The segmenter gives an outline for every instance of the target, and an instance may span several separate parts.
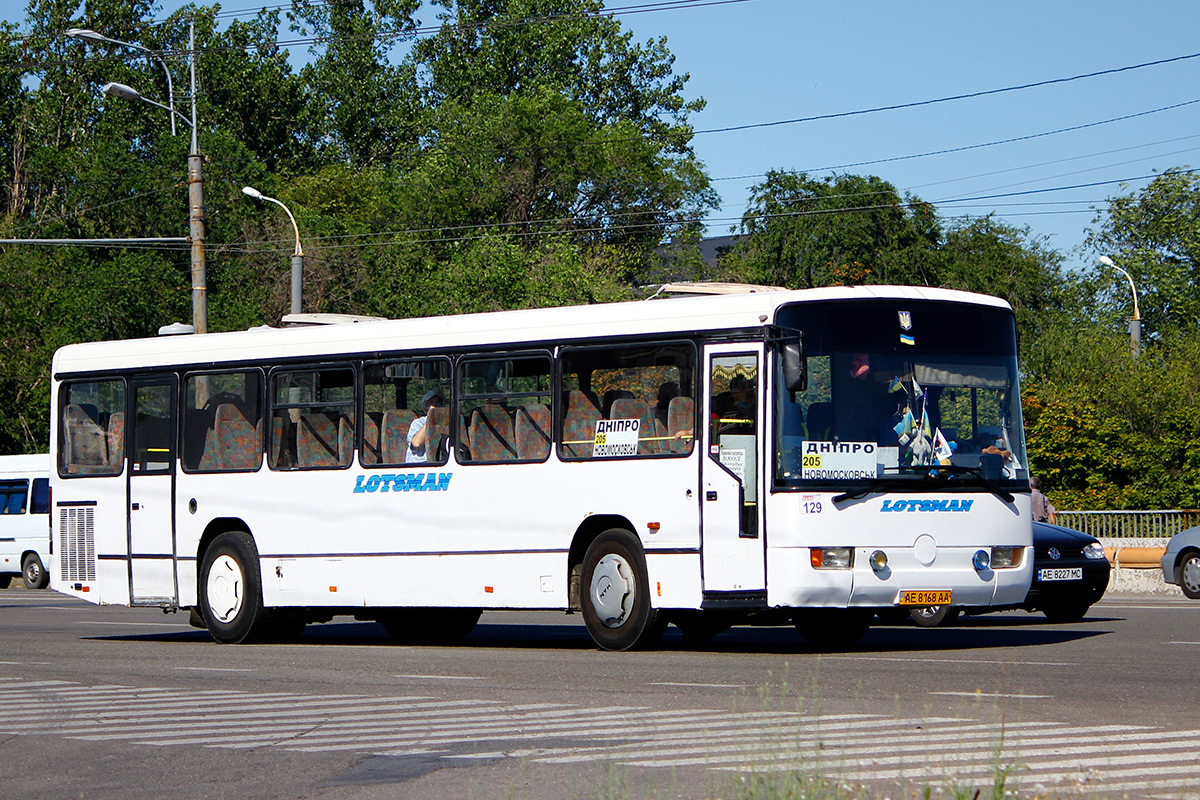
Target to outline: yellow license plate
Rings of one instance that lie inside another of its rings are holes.
[[[898,604],[902,606],[921,606],[950,605],[952,601],[952,590],[902,590],[900,594]]]

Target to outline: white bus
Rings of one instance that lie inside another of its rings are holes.
[[[0,588],[8,588],[15,577],[22,577],[25,587],[31,589],[43,589],[49,585],[49,575],[46,569],[50,543],[49,500],[49,476],[51,459],[48,454],[0,456]]]
[[[670,622],[697,641],[735,624],[792,624],[819,646],[855,641],[881,608],[943,604],[986,607],[1022,601],[1031,579],[1031,507],[1020,411],[1014,316],[1005,301],[979,295],[912,287],[841,287],[119,341],[64,346],[53,359],[53,588],[96,603],[185,609],[221,643],[295,636],[308,623],[343,615],[379,621],[400,640],[449,639],[470,632],[483,609],[578,609],[597,644],[606,650],[653,646]]]

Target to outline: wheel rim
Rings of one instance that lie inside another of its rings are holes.
[[[918,607],[913,609],[913,613],[927,620],[935,618],[941,610],[941,606],[930,606],[926,607]]]
[[[1181,572],[1181,576],[1184,586],[1189,590],[1193,592],[1200,592],[1200,557],[1193,555],[1184,561]]]
[[[39,584],[42,577],[40,567],[36,561],[30,561],[26,568],[26,575],[25,573],[26,583]]]
[[[621,627],[630,616],[636,596],[636,589],[633,568],[623,557],[610,553],[601,558],[593,571],[590,589],[590,597],[592,605],[604,626],[610,628]]]
[[[228,623],[237,617],[242,608],[244,600],[244,577],[240,564],[233,558],[228,555],[220,555],[215,559],[210,567],[206,583],[207,591],[207,603],[211,616],[220,623]]]

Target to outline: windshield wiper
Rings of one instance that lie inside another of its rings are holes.
[[[999,486],[984,474],[981,468],[956,465],[915,465],[899,467],[886,467],[884,471],[899,470],[925,471],[928,477],[937,477],[941,474],[970,476],[972,483],[976,483],[1006,503],[1011,503],[1015,500],[1012,494]],[[906,489],[915,488],[914,483],[909,480],[894,476],[890,477],[867,479],[871,482],[865,487],[833,497],[834,504],[847,500],[860,498],[872,493],[887,489]]]

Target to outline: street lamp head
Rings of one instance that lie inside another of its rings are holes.
[[[1110,257],[1106,255],[1102,255],[1097,259],[1099,263],[1109,267],[1115,267],[1116,266],[1114,262]]]
[[[263,199],[263,195],[256,188],[249,186],[244,186],[241,192],[254,199],[259,200]]]
[[[101,87],[101,91],[106,94],[123,99],[133,101],[137,101],[143,99],[138,91],[124,84],[114,82],[110,82],[105,84]]]
[[[66,35],[73,38],[101,42],[105,42],[109,41],[106,37],[93,30],[78,28],[73,28],[66,31]]]

